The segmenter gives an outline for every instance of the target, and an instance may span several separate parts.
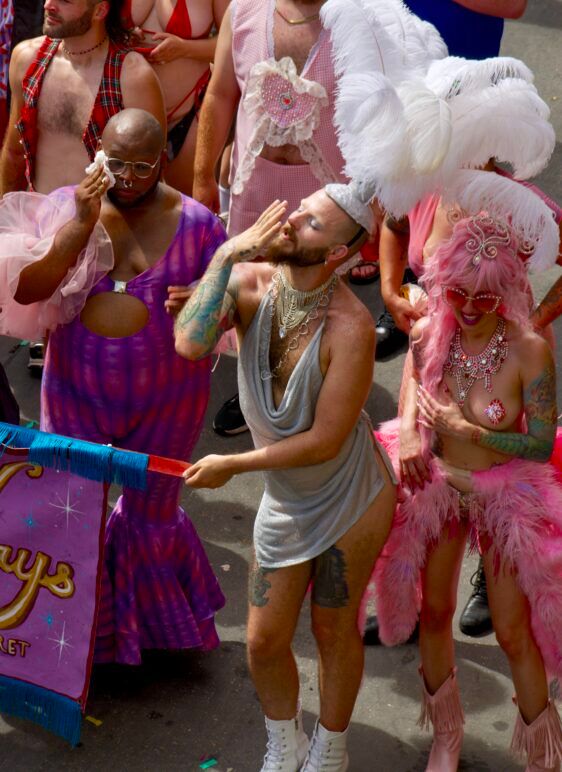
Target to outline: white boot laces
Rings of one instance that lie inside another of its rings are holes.
[[[315,735],[302,769],[308,772],[314,772],[326,770],[339,770],[344,759],[345,754],[345,750],[342,751],[344,755],[340,759],[337,752],[334,758],[332,754],[333,748],[333,740],[326,740],[321,743]]]
[[[283,765],[286,761],[286,755],[287,745],[285,736],[286,728],[281,728],[278,734],[271,733],[268,738],[267,745],[267,752],[264,758],[264,762],[262,772],[277,772],[283,769]]]

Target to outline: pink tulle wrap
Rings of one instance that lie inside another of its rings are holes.
[[[562,487],[557,466],[562,458],[562,431],[559,430],[553,455],[550,464],[516,459],[488,470],[472,473],[473,489],[479,498],[467,513],[474,532],[489,539],[497,561],[506,560],[515,566],[520,586],[530,603],[532,628],[548,671],[552,676],[562,677]],[[403,500],[398,505],[389,538],[377,563],[366,593],[365,602],[375,597],[381,640],[389,646],[404,642],[413,631],[421,605],[420,572],[425,562],[428,546],[439,538],[445,524],[459,519],[459,496],[448,484],[436,460],[431,459],[431,482],[413,494],[402,489]],[[377,437],[387,450],[398,475],[399,419],[382,424]]]
[[[28,266],[44,257],[50,250],[55,236],[59,229],[73,218],[75,213],[74,188],[63,188],[46,195],[33,192],[19,192],[6,194],[0,204],[0,334],[22,338],[36,340],[59,325],[69,322],[80,312],[91,289],[113,266],[113,250],[108,234],[99,222],[95,226],[87,245],[51,297],[39,302],[28,305],[21,305],[14,300],[21,272]]]

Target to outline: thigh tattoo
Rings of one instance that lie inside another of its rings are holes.
[[[266,578],[267,574],[272,573],[278,569],[274,568],[266,568],[255,565],[250,574],[250,604],[257,607],[263,607],[270,601],[266,594],[271,587],[271,582]]]
[[[314,579],[312,594],[312,601],[319,606],[331,608],[340,608],[346,606],[349,600],[349,592],[345,576],[347,569],[343,552],[334,545],[317,557],[315,562]]]

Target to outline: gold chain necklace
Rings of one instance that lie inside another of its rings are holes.
[[[301,19],[291,19],[287,17],[281,12],[276,3],[275,8],[276,13],[288,24],[293,26],[305,24],[316,20],[320,18],[320,11],[305,17]]]
[[[62,48],[65,54],[69,56],[75,56],[84,55],[93,51],[102,46],[107,40],[107,36],[105,36],[100,42],[91,48],[75,52],[68,50],[64,43],[62,43]]]

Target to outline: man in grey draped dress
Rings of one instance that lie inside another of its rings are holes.
[[[176,320],[176,350],[190,359],[208,355],[223,332],[234,326],[240,343],[239,384],[241,401],[256,449],[242,454],[206,456],[185,474],[189,487],[222,487],[234,474],[263,470],[266,486],[254,528],[255,562],[251,573],[248,630],[248,654],[251,673],[266,717],[268,744],[262,770],[347,770],[346,735],[362,676],[363,650],[357,619],[361,597],[391,524],[395,501],[394,477],[381,449],[377,445],[363,407],[372,384],[375,336],[372,316],[335,273],[347,262],[372,224],[372,212],[350,194],[349,186],[330,185],[306,198],[282,226],[286,203],[277,201],[269,207],[251,228],[224,244],[217,252],[195,292]],[[300,721],[298,673],[290,645],[308,585],[312,585],[312,629],[319,649],[320,715],[310,746]],[[261,254],[271,262],[248,263]]]

